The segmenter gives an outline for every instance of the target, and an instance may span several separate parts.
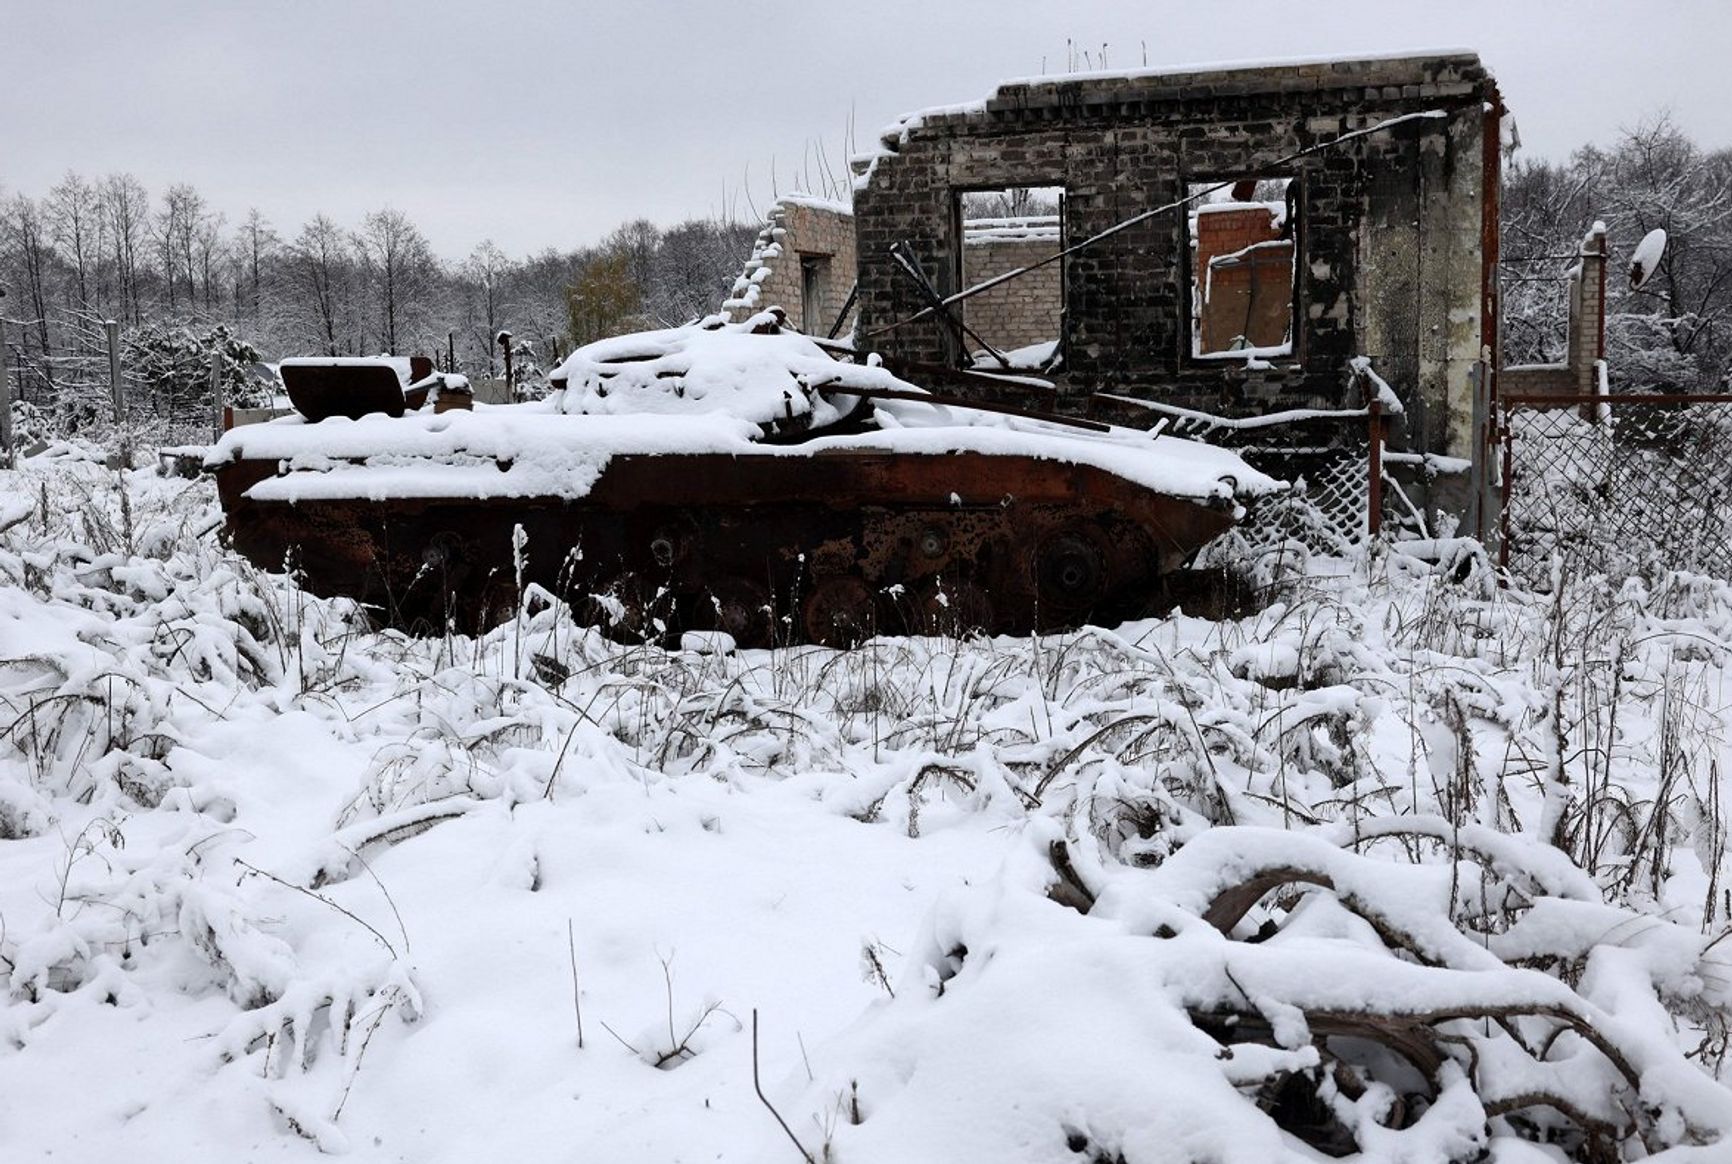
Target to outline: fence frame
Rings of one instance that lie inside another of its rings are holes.
[[[1510,415],[1518,410],[1541,411],[1577,408],[1589,424],[1601,424],[1610,411],[1623,406],[1655,407],[1661,409],[1681,409],[1699,405],[1732,405],[1732,393],[1617,394],[1597,392],[1566,394],[1540,393],[1501,393],[1495,403],[1499,440],[1502,446],[1503,469],[1499,486],[1499,567],[1507,574],[1510,564],[1511,542],[1510,513],[1518,485],[1515,454],[1516,436]]]

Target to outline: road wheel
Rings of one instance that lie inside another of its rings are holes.
[[[1096,607],[1107,591],[1109,581],[1106,555],[1100,533],[1092,525],[1074,524],[1050,534],[1039,543],[1035,554],[1034,572],[1042,624],[1048,626],[1078,620]]]

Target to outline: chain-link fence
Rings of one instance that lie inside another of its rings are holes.
[[[1240,523],[1239,532],[1250,546],[1282,544],[1295,539],[1314,555],[1341,555],[1364,545],[1377,527],[1407,517],[1400,486],[1385,470],[1383,426],[1368,409],[1344,409],[1332,414],[1307,413],[1305,419],[1283,422],[1280,417],[1233,420],[1175,408],[1169,412],[1168,433],[1231,449],[1254,468],[1292,485],[1291,490],[1259,500]],[[1372,490],[1374,460],[1380,488]],[[1369,519],[1375,502],[1380,521]],[[1372,435],[1379,434],[1374,458]]]
[[[1313,554],[1343,555],[1364,544],[1369,536],[1368,515],[1371,503],[1369,442],[1362,436],[1333,448],[1285,448],[1278,446],[1243,447],[1236,450],[1253,467],[1292,484],[1292,491],[1262,500],[1252,508],[1240,526],[1241,532],[1250,544],[1261,545],[1296,539]]]
[[[1506,397],[1501,403],[1503,466],[1502,564],[1521,582],[1544,588],[1558,566],[1571,575],[1587,572],[1624,576],[1680,568],[1732,578],[1732,420],[1732,396],[1652,396]]]
[[[1431,537],[1423,512],[1424,495],[1416,506],[1404,481],[1427,492],[1437,466],[1431,457],[1387,450],[1391,412],[1401,410],[1392,389],[1363,361],[1354,361],[1348,389],[1363,401],[1362,407],[1330,409],[1303,408],[1250,417],[1231,418],[1157,402],[1136,402],[1165,416],[1167,433],[1234,450],[1252,467],[1292,485],[1288,491],[1258,501],[1240,524],[1238,533],[1248,545],[1285,545],[1297,540],[1309,553],[1328,556],[1349,554],[1387,532],[1398,537]]]

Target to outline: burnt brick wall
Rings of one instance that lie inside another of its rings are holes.
[[[890,245],[903,241],[941,289],[953,292],[960,282],[958,192],[1021,185],[1063,186],[1068,240],[1081,240],[1185,194],[1188,183],[1249,177],[1291,177],[1296,187],[1297,323],[1293,354],[1266,370],[1192,356],[1186,212],[1182,208],[1138,222],[1064,262],[1067,394],[1109,391],[1238,415],[1296,406],[1347,406],[1347,361],[1366,354],[1406,404],[1404,437],[1411,447],[1465,455],[1472,442],[1468,371],[1493,333],[1482,312],[1482,229],[1487,189],[1486,111],[1497,91],[1476,56],[1461,54],[1168,75],[1095,76],[1004,85],[983,105],[918,114],[887,134],[878,153],[856,162],[855,208],[862,343],[894,357],[956,360],[953,342],[932,318],[874,335],[874,330],[921,309],[917,292],[888,259]],[[1281,160],[1301,149],[1399,117],[1433,112],[1292,161]]]

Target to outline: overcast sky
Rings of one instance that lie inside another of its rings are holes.
[[[41,195],[69,168],[89,176],[128,169],[158,195],[169,182],[190,181],[233,222],[255,205],[288,237],[318,210],[353,226],[365,212],[390,204],[410,214],[444,256],[457,258],[488,236],[513,254],[591,243],[627,217],[677,221],[770,200],[772,160],[781,191],[799,185],[819,142],[839,174],[850,116],[861,148],[902,111],[982,98],[999,79],[1065,70],[1068,40],[1116,68],[1456,46],[1477,49],[1498,77],[1528,153],[1555,158],[1664,108],[1706,147],[1732,146],[1732,101],[1725,93],[1732,6],[1722,0],[1389,0],[1370,2],[1219,0],[893,0],[887,3],[793,2],[374,0],[0,0],[0,193]]]

